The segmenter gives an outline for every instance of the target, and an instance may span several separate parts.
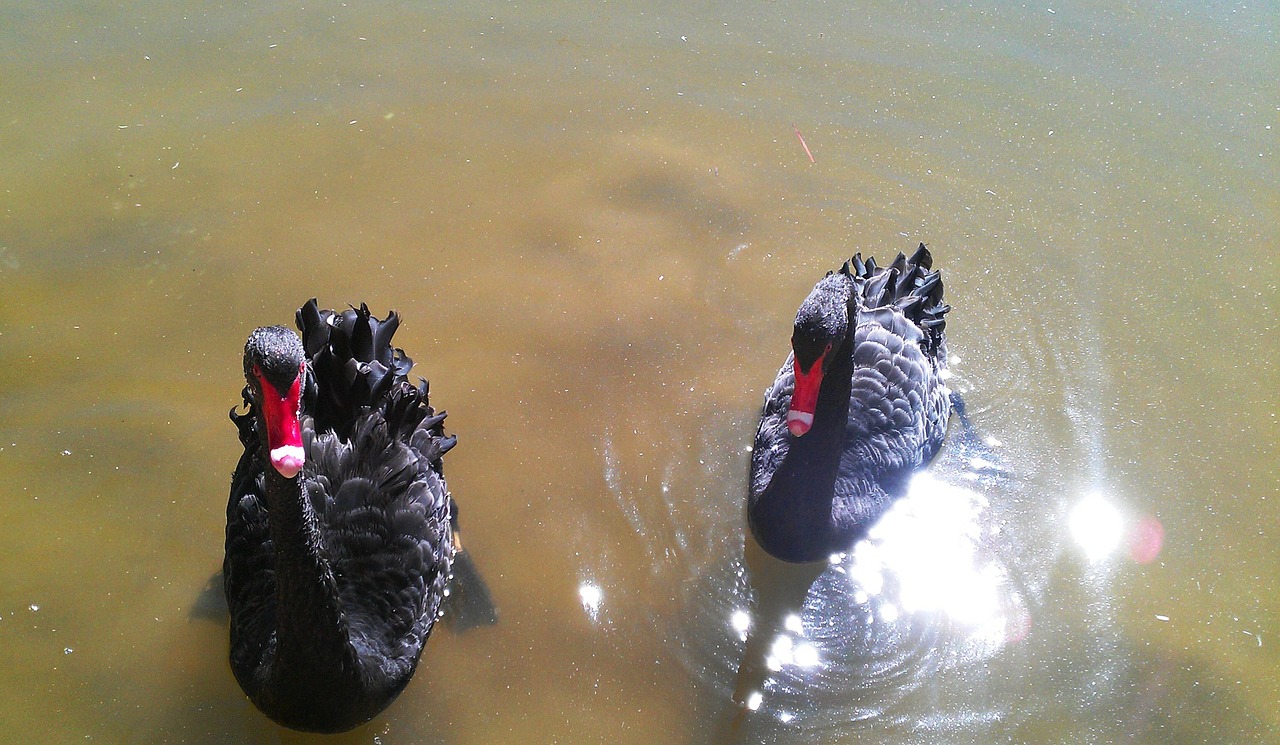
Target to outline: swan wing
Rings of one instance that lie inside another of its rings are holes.
[[[947,392],[935,361],[921,349],[923,332],[896,307],[884,307],[861,315],[855,332],[854,361],[845,450],[841,473],[868,472],[891,482],[900,471],[904,477],[930,460],[941,443],[945,431]]]
[[[266,647],[272,642],[275,626],[275,561],[267,516],[263,465],[257,456],[257,444],[255,439],[246,449],[234,474],[227,510],[226,545],[223,567],[223,581],[230,618],[232,670],[256,669],[264,658]]]
[[[312,452],[317,464],[317,478],[308,482],[308,493],[323,525],[326,548],[349,624],[353,644],[363,645],[385,657],[414,664],[436,618],[450,572],[453,550],[450,531],[450,500],[437,458],[431,459],[411,443],[395,436],[380,412],[374,411],[356,421],[349,443],[329,432],[318,438]],[[423,435],[439,451],[435,438]]]
[[[750,481],[751,497],[755,497],[762,493],[788,454],[791,437],[787,428],[787,413],[795,386],[794,353],[788,355],[770,388],[766,391],[763,409],[757,433],[753,443]]]

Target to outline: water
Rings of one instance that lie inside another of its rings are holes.
[[[396,339],[419,363],[459,440],[446,472],[503,618],[495,628],[433,634],[414,682],[386,713],[338,742],[1280,742],[1277,580],[1277,263],[1277,18],[1270,9],[1230,3],[915,6],[887,3],[613,7],[482,3],[452,9],[392,3],[246,6],[143,2],[1,9],[0,228],[0,558],[0,718],[13,741],[304,742],[255,713],[226,665],[226,622],[200,596],[221,560],[225,499],[238,444],[225,412],[239,400],[241,344],[252,326],[287,321],[306,298],[398,309],[406,320]],[[953,438],[917,492],[856,555],[836,565],[789,571],[742,547],[745,474],[758,404],[785,353],[791,315],[815,280],[856,250],[888,256],[927,241],[946,277],[953,365],[982,442]]]

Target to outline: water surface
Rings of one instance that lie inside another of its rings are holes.
[[[473,550],[501,609],[499,625],[462,634],[436,629],[414,682],[386,713],[337,742],[1280,742],[1280,552],[1276,551],[1277,333],[1277,18],[1269,9],[1231,3],[915,6],[896,4],[615,5],[210,4],[140,2],[0,9],[0,368],[1,718],[17,740],[307,742],[263,719],[241,694],[226,664],[226,621],[199,599],[221,561],[225,498],[238,444],[226,411],[239,400],[241,344],[254,325],[286,323],[305,299],[401,311],[399,336],[461,441],[446,463]],[[935,466],[866,543],[838,564],[791,571],[744,547],[742,506],[750,444],[763,391],[785,356],[791,316],[814,281],[856,251],[888,257],[928,242],[946,279],[953,368],[978,432],[967,440],[958,426]]]

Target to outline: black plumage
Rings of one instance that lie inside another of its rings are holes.
[[[946,380],[945,306],[940,272],[932,270],[932,256],[923,245],[909,258],[900,253],[888,268],[857,255],[818,283],[797,312],[790,355],[768,391],[753,449],[747,510],[750,529],[762,548],[779,559],[796,562],[816,561],[848,549],[907,487],[911,475],[930,462],[942,444],[951,409]]]
[[[425,381],[414,384],[407,379],[413,361],[389,344],[399,321],[394,311],[386,320],[375,319],[365,305],[339,313],[318,310],[314,298],[297,312],[302,339],[280,326],[255,330],[245,347],[245,414],[232,413],[244,450],[232,480],[227,516],[224,582],[231,619],[231,667],[241,686],[258,708],[280,724],[305,731],[339,732],[366,722],[392,702],[411,678],[444,599],[455,551],[450,526],[452,503],[442,472],[441,458],[457,441],[443,432],[444,413],[432,410]],[[291,453],[302,452],[301,471],[289,478]],[[296,417],[294,434],[272,417]],[[297,437],[299,451],[289,450],[288,438]],[[268,443],[278,429],[284,441]]]

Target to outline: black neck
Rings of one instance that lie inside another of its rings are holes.
[[[350,643],[348,624],[340,609],[337,585],[324,550],[317,516],[302,489],[302,476],[287,480],[269,465],[266,470],[266,488],[271,536],[275,555],[277,650],[272,674],[277,680],[306,681],[311,683],[347,681],[358,672],[355,653]]]
[[[838,475],[847,423],[853,364],[851,332],[839,349],[835,350],[832,365],[824,375],[817,402],[813,425],[805,435],[791,438],[787,455],[752,508],[750,517],[758,538],[775,548],[788,547],[786,559],[793,561],[813,561],[827,558],[832,540],[830,529],[835,483]]]

